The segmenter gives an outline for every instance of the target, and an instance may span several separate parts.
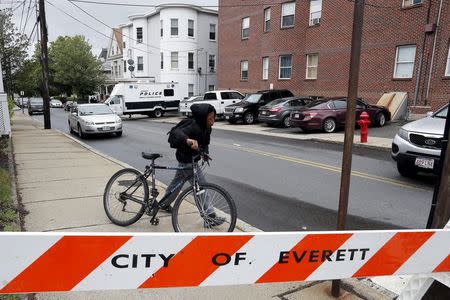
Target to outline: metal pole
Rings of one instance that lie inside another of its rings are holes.
[[[344,148],[343,155],[339,204],[337,230],[344,230],[345,226],[348,207],[348,201],[350,185],[350,181],[352,161],[352,154],[355,122],[356,104],[356,99],[358,95],[358,88],[360,64],[361,46],[364,9],[364,0],[355,0],[351,52],[348,91],[347,108],[345,130]],[[340,293],[340,280],[333,280],[332,285],[332,295],[337,298]]]
[[[208,53],[209,52],[205,51],[206,60],[205,73],[205,94],[208,91],[207,86],[207,82],[208,70],[209,66]]]
[[[44,109],[44,129],[51,129],[50,112],[49,101],[50,101],[48,81],[49,79],[48,56],[48,51],[47,47],[48,35],[46,22],[45,7],[45,0],[39,0],[39,18],[41,30],[41,60],[43,79],[43,89],[42,93]]]
[[[448,143],[450,127],[450,107],[449,107],[444,131],[444,135],[441,144],[442,145],[440,158],[438,168],[438,176],[435,184],[433,198],[426,229],[435,228],[443,228],[446,224],[450,216],[449,203],[450,200],[449,195],[450,161],[450,148],[448,147]]]

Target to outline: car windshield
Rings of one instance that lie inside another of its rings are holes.
[[[446,119],[448,112],[448,106],[446,107],[440,111],[435,114],[434,117],[439,118],[441,118]]]
[[[258,103],[262,96],[262,94],[249,94],[251,95],[247,95],[244,99],[244,101],[246,101],[250,103]]]
[[[321,109],[325,107],[326,106],[326,102],[320,101],[313,101],[311,102],[306,104],[305,107],[313,109]]]
[[[104,105],[98,105],[94,106],[79,106],[78,109],[81,116],[92,115],[102,115],[113,114],[113,112],[108,106]]]
[[[41,99],[32,99],[30,102],[31,104],[36,105],[43,105],[43,100]]]
[[[275,106],[280,104],[286,101],[287,100],[281,99],[277,99],[275,100],[274,100],[267,104],[267,106]]]

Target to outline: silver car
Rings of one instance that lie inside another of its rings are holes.
[[[426,118],[421,119],[407,124],[402,127],[396,135],[393,141],[392,146],[391,156],[397,163],[397,169],[402,176],[414,176],[418,171],[436,173],[442,147],[442,142],[448,109],[448,104],[435,113],[429,113]]]
[[[50,99],[50,107],[53,108],[63,108],[63,105],[61,101],[56,99],[52,99],[51,101]]]
[[[81,104],[71,108],[68,119],[69,129],[71,134],[77,133],[81,139],[82,138],[89,134],[110,134],[114,133],[118,137],[122,135],[122,119],[114,113],[106,104]]]

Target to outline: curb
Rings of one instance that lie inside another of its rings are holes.
[[[303,141],[320,143],[336,145],[344,145],[344,142],[327,140],[317,138],[299,139],[294,138],[290,137],[280,136],[277,138],[287,139],[295,141]],[[354,142],[352,146],[363,149],[369,149],[387,152],[391,152],[391,148],[387,147],[357,143]],[[268,136],[272,137],[274,135],[270,135],[260,132],[252,132],[240,131],[232,129],[227,129],[214,127],[215,130],[230,131],[242,133],[253,134],[263,136]],[[156,121],[150,120],[150,122],[154,122],[168,124],[175,124],[177,123],[172,121],[166,120]]]
[[[121,166],[125,168],[128,168],[137,169],[127,164],[101,152],[95,149],[83,142],[73,137],[68,134],[57,129],[52,129],[58,132],[72,140],[76,142],[87,149],[88,150],[96,154]],[[263,231],[243,221],[238,218],[236,222],[236,228],[243,231],[244,232],[261,232]],[[167,186],[159,181],[158,180],[158,185],[162,186],[164,188]]]

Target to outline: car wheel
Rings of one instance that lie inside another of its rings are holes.
[[[243,119],[244,124],[253,124],[255,121],[255,117],[253,113],[251,112],[249,112],[244,114]]]
[[[74,130],[72,128],[70,124],[70,122],[68,123],[69,127],[69,130],[70,134],[74,134]]]
[[[416,174],[417,176],[417,170],[413,167],[403,163],[399,162],[397,162],[397,169],[401,176],[406,177],[414,177]]]
[[[80,124],[78,124],[78,129],[77,127],[78,131],[78,134],[81,139],[84,139],[85,135],[84,134],[82,131]]]
[[[32,116],[33,114],[30,110],[29,112],[29,116]]]
[[[376,126],[381,127],[383,127],[386,123],[386,117],[385,113],[384,113],[381,112],[376,115]]]
[[[122,131],[118,132],[116,132],[116,137],[121,137],[122,135]]]
[[[323,130],[327,133],[331,133],[335,132],[336,128],[336,120],[332,118],[328,118],[324,120],[323,125]]]
[[[158,109],[157,109],[153,112],[153,116],[156,118],[159,118],[163,116],[163,114],[162,110]]]
[[[286,128],[290,127],[290,116],[286,116],[283,120],[283,121],[282,125]]]

